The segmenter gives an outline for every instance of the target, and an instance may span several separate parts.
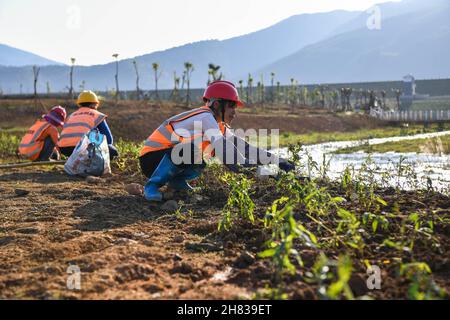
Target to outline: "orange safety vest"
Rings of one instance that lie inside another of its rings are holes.
[[[44,145],[44,141],[49,135],[55,144],[57,143],[59,134],[56,128],[44,119],[39,119],[27,132],[24,137],[23,137],[19,146],[19,153],[25,158],[29,159],[33,161],[37,159]]]
[[[58,145],[58,147],[75,147],[85,134],[91,130],[97,127],[101,122],[105,120],[107,116],[97,110],[85,107],[81,107],[76,112],[72,113],[66,121],[63,127]]]
[[[203,139],[203,134],[195,135],[188,138],[180,136],[174,132],[173,123],[179,122],[203,113],[209,113],[213,114],[212,110],[207,105],[199,108],[193,109],[172,117],[163,122],[147,139],[144,146],[140,152],[140,156],[144,156],[147,153],[171,148],[180,143],[192,142],[197,139]],[[202,141],[201,147],[203,153],[208,153],[207,150],[210,150],[209,154],[213,155],[213,151],[210,147],[210,141]],[[226,126],[222,122],[218,122],[219,127],[223,135],[225,135]]]

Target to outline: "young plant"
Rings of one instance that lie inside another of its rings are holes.
[[[353,270],[351,258],[347,255],[340,255],[337,261],[327,258],[325,254],[321,253],[315,263],[311,270],[305,273],[305,281],[312,284],[318,284],[319,286],[318,292],[320,297],[327,300],[332,299],[340,299],[342,296],[350,300],[354,299],[353,293],[348,283],[350,279]],[[332,271],[333,267],[336,271],[336,274]]]
[[[295,220],[293,208],[286,196],[274,201],[274,203],[266,212],[264,223],[265,228],[269,228],[272,232],[271,238],[267,243],[268,249],[260,253],[258,257],[265,258],[271,258],[277,270],[278,279],[286,272],[291,274],[295,274],[296,268],[290,259],[294,259],[299,266],[303,266],[303,262],[299,253],[294,247],[294,243],[296,240],[314,248],[317,244],[317,238],[301,224]],[[280,210],[279,205],[284,205]]]
[[[337,273],[338,279],[329,286],[327,290],[327,295],[332,299],[339,299],[342,295],[349,300],[353,300],[354,296],[350,287],[348,283],[350,279],[353,269],[352,265],[352,261],[348,255],[342,255],[338,257],[337,266]]]
[[[389,221],[385,216],[381,215],[373,214],[374,213],[365,212],[362,217],[362,222],[364,226],[366,226],[371,225],[372,231],[375,234],[381,227],[381,230],[386,231],[388,230],[389,225]]]
[[[230,189],[230,193],[226,204],[223,210],[223,214],[222,219],[219,223],[218,228],[219,231],[225,230],[229,230],[234,222],[239,218],[255,223],[255,219],[253,213],[256,206],[250,196],[251,181],[241,174],[236,175],[226,172],[222,178],[222,181],[228,185]]]
[[[133,142],[123,141],[125,140],[120,139],[116,144],[120,156],[115,159],[112,164],[117,169],[122,173],[127,173],[131,175],[135,175],[140,172],[138,162],[139,153],[142,146]]]
[[[414,300],[428,300],[443,299],[448,298],[446,292],[437,285],[431,277],[432,273],[431,269],[426,263],[420,262],[412,262],[414,263],[403,264],[400,266],[399,275],[406,278],[411,282],[408,289],[408,298]]]
[[[360,251],[362,251],[364,247],[364,243],[359,231],[360,223],[359,219],[357,218],[355,214],[351,212],[341,208],[336,211],[338,216],[340,219],[336,231],[338,233],[344,234],[344,244]]]
[[[431,220],[425,221],[423,220],[418,213],[410,214],[402,226],[403,233],[406,227],[411,231],[408,238],[409,242],[409,246],[410,250],[413,250],[415,241],[416,239],[421,237],[427,240],[431,240],[434,245],[439,244],[439,240],[433,236],[434,230],[434,224]]]
[[[306,210],[307,213],[313,215],[320,215],[328,213],[332,209],[337,208],[339,203],[345,200],[341,197],[333,197],[328,191],[327,187],[320,187],[313,181],[305,181],[297,177],[291,173],[286,174],[282,174],[277,183],[277,191],[287,196],[296,207]]]

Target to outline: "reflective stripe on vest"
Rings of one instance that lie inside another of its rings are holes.
[[[65,123],[58,143],[58,147],[75,147],[84,135],[90,131],[98,126],[101,122],[105,120],[107,116],[94,109],[83,107],[77,111],[71,114]]]
[[[47,121],[40,119],[31,127],[22,139],[19,148],[19,152],[22,156],[31,160],[34,160],[38,158],[38,156],[42,149],[45,142],[39,139],[46,129],[52,126]]]
[[[203,137],[201,133],[188,138],[177,135],[174,131],[172,124],[178,122],[180,122],[197,115],[204,113],[213,113],[209,107],[203,107],[187,111],[172,117],[163,122],[147,139],[143,148],[141,151],[140,156],[142,156],[150,152],[168,149],[174,147],[176,144],[190,142],[202,141]],[[203,151],[210,145],[209,141],[204,141],[200,144]],[[225,134],[225,128],[222,123],[218,122],[222,134]]]

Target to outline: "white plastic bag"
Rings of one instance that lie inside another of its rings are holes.
[[[87,133],[80,141],[67,161],[64,167],[65,171],[70,175],[76,175],[84,177],[89,176],[101,176],[105,174],[111,173],[109,150],[106,137],[97,130],[95,129]]]

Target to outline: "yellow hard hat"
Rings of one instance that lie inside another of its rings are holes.
[[[84,91],[80,93],[77,100],[77,104],[79,105],[83,103],[94,103],[99,104],[99,100],[96,94],[92,91]]]

